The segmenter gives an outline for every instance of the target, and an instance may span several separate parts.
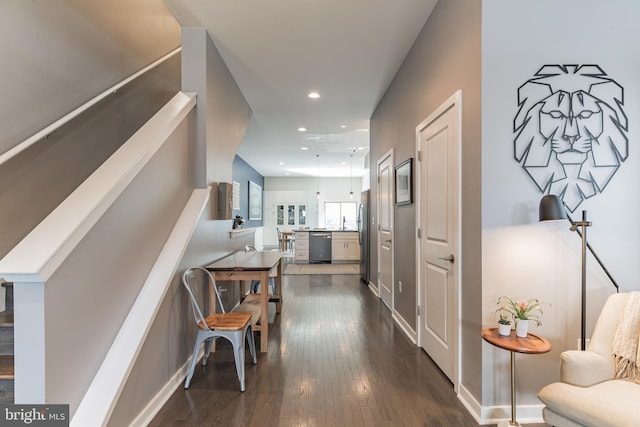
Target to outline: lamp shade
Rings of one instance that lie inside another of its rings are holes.
[[[567,218],[565,209],[560,199],[555,195],[545,195],[541,200],[539,206],[539,221],[562,220]]]

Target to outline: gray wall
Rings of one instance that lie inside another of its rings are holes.
[[[213,182],[231,182],[233,160],[247,128],[252,112],[205,28],[184,28],[182,32],[183,36],[183,64],[182,87],[185,92],[196,92],[198,96],[198,104],[196,114],[195,174],[196,186],[201,188]]]
[[[172,379],[190,356],[195,338],[195,324],[180,280],[183,272],[188,267],[205,265],[234,251],[244,249],[245,244],[254,244],[252,235],[231,239],[228,232],[232,229],[232,220],[214,220],[215,199],[204,211],[172,284],[166,295],[132,372],[112,415],[108,425],[116,427],[127,425],[138,416],[161,389],[171,383]],[[198,103],[189,128],[189,143],[192,148],[190,175],[198,187],[198,182],[209,184],[216,181],[232,182],[232,162],[252,112],[205,29],[191,28],[184,30],[183,49],[183,90],[197,91]],[[232,302],[238,299],[238,288],[230,283],[221,281],[220,286],[229,290]],[[192,166],[206,158],[203,171]]]
[[[46,383],[47,402],[70,403],[72,414],[117,332],[194,186],[204,187],[213,181],[232,181],[232,159],[246,129],[251,111],[206,32],[197,34],[206,50],[190,49],[188,63],[193,67],[194,55],[207,63],[200,68],[197,114],[193,112],[72,253],[47,284],[46,305],[47,338]],[[180,28],[161,0],[54,0],[29,2],[9,0],[0,3],[0,49],[4,63],[12,65],[0,68],[0,84],[6,100],[0,106],[0,153],[9,149],[87,101],[180,45]],[[180,54],[173,61],[85,113],[40,145],[19,157],[21,162],[0,168],[0,195],[19,202],[22,214],[35,211],[30,224],[19,227],[27,231],[63,199],[149,117],[180,88]],[[193,333],[178,275],[188,266],[205,264],[253,242],[251,236],[230,240],[231,221],[212,221],[212,205],[204,213],[173,284],[168,293],[114,413],[111,425],[127,425],[174,375],[190,355]],[[17,225],[15,213],[1,225],[3,230]],[[209,130],[202,135],[201,145],[196,147],[196,129]],[[201,169],[194,167],[197,159],[204,159]],[[35,175],[34,170],[46,169],[46,173]],[[19,237],[12,236],[7,248]],[[22,198],[15,197],[18,188]]]
[[[3,0],[0,4],[0,49],[3,65],[0,69],[0,92],[4,98],[0,105],[0,153],[16,145],[106,89],[179,46],[180,40],[179,27],[161,0],[53,0],[39,1]]]
[[[481,178],[480,147],[481,23],[481,2],[471,2],[464,0],[439,1],[412,48],[371,118],[371,165],[372,213],[376,213],[376,160],[393,147],[396,165],[410,157],[415,157],[415,127],[457,90],[462,88],[462,131],[461,204],[462,222],[461,239],[462,275],[461,280],[462,362],[461,383],[479,399],[481,391],[481,340],[478,335],[481,328],[481,251],[480,190]],[[409,206],[395,207],[394,215],[395,235],[395,290],[395,309],[410,326],[416,327],[415,203]],[[377,268],[377,235],[371,234],[371,273],[375,279]],[[397,281],[403,281],[403,293],[399,292]]]
[[[73,414],[126,317],[190,194],[188,154],[188,122],[185,121],[132,182],[67,258],[46,284],[45,316],[46,334],[46,396],[49,403],[68,403]]]
[[[584,201],[571,216],[577,220],[585,209],[592,224],[588,231],[589,241],[624,292],[640,289],[638,262],[640,229],[633,226],[640,204],[637,185],[640,181],[640,154],[637,147],[640,100],[640,34],[636,18],[640,15],[640,3],[623,0],[614,0],[604,3],[597,0],[532,1],[522,0],[487,0],[483,2],[482,111],[482,190],[483,265],[482,269],[483,321],[486,327],[495,325],[496,298],[505,295],[518,299],[537,298],[552,305],[544,310],[541,326],[531,331],[548,339],[552,346],[551,352],[526,359],[527,369],[520,365],[518,376],[518,401],[521,406],[541,405],[536,395],[543,386],[559,379],[559,357],[564,350],[576,349],[580,331],[581,240],[564,222],[538,224],[537,212],[542,193],[514,156],[514,118],[519,110],[517,93],[520,87],[545,64],[596,64],[625,91],[621,106],[628,122],[629,155],[606,186]],[[508,406],[509,354],[486,343],[483,347],[483,406]],[[605,299],[616,291],[592,257],[587,256],[587,284],[586,337],[590,336]],[[559,42],[565,40],[567,15],[575,22],[591,22],[588,26],[573,26],[570,38],[581,43]],[[605,132],[598,137],[601,143],[614,126],[605,125]],[[528,124],[533,136],[538,124],[535,117]],[[575,184],[569,184],[565,194],[571,194]],[[604,96],[604,103],[613,103]]]
[[[81,2],[55,0],[34,2],[8,0],[0,3],[0,50],[5,66],[0,67],[0,87],[5,99],[0,105],[0,153],[5,152],[93,97],[179,46],[179,29],[160,0],[140,0],[107,2],[96,0]],[[4,256],[169,99],[180,89],[180,54],[170,61],[130,84],[17,156],[0,166],[0,246],[0,257]]]

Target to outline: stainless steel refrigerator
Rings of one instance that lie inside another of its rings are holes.
[[[370,239],[369,240],[370,221],[369,217],[370,203],[370,190],[366,190],[361,193],[361,199],[358,212],[357,224],[358,226],[360,250],[360,274],[361,278],[368,286],[370,278],[369,243]]]

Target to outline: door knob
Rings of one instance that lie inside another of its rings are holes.
[[[438,259],[446,261],[449,261],[450,263],[454,263],[455,259],[453,254],[450,255],[446,257],[439,257]]]

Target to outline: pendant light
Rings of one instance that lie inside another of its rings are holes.
[[[318,200],[320,198],[319,183],[320,185],[319,179],[320,181],[320,171],[319,160],[319,156],[318,154],[316,155],[317,161],[317,191],[316,196]]]
[[[353,175],[352,171],[353,167],[353,154],[350,154],[351,161],[350,164],[350,191],[349,195],[350,199],[353,199],[353,194],[352,183]]]

